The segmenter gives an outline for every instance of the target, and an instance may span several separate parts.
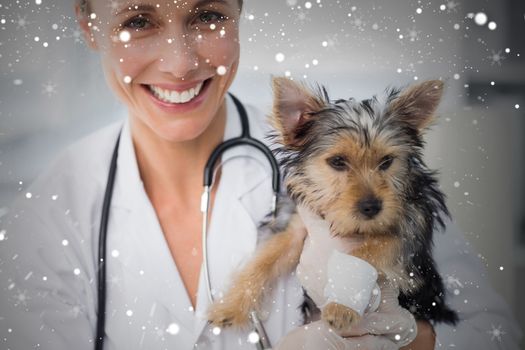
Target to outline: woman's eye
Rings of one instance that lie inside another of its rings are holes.
[[[124,23],[123,27],[134,30],[141,30],[148,29],[152,24],[149,19],[143,16],[142,14],[131,19]]]
[[[338,171],[345,171],[349,169],[348,163],[347,160],[344,156],[334,156],[327,159],[327,162],[329,166]]]
[[[391,165],[394,159],[395,158],[389,155],[388,155],[384,157],[383,157],[379,165],[379,169],[382,171],[386,171]]]
[[[219,13],[210,11],[206,11],[201,13],[198,17],[200,22],[204,23],[208,23],[219,22],[224,20],[228,18],[227,17]]]

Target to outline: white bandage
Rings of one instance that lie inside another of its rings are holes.
[[[345,237],[335,237],[331,235],[329,223],[313,213],[306,207],[298,206],[298,212],[307,229],[308,233],[297,269],[297,275],[308,294],[320,309],[330,302],[340,303],[353,309],[362,315],[364,311],[372,311],[377,308],[380,298],[379,288],[376,288],[377,272],[370,264],[363,260],[350,255],[352,250],[360,246],[363,238]]]
[[[328,281],[324,289],[324,295],[328,302],[335,302],[346,306],[356,311],[362,316],[366,310],[373,311],[379,306],[380,296],[380,291],[377,282],[377,272],[375,268],[367,262],[351,255],[334,250],[331,255],[328,261],[327,272]]]

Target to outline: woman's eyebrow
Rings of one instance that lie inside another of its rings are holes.
[[[115,11],[114,16],[118,16],[127,12],[136,11],[149,12],[153,12],[156,10],[155,6],[147,4],[134,4],[136,5],[131,4],[122,9]],[[228,0],[198,0],[194,6],[194,8],[196,8],[203,7],[209,4],[217,3],[220,4],[228,4]]]
[[[117,16],[127,12],[133,11],[146,12],[154,12],[155,10],[155,6],[146,4],[138,4],[136,5],[130,5],[120,10],[117,10],[114,15]]]
[[[211,3],[211,4],[215,3],[228,5],[228,1],[226,0],[200,0],[195,3],[194,8],[203,7]]]

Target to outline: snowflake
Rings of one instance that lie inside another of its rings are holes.
[[[357,293],[353,295],[352,299],[357,303],[361,303],[364,299],[365,297],[362,292],[357,292]]]
[[[74,318],[78,318],[79,315],[84,312],[85,308],[83,305],[75,305],[67,312]]]
[[[489,58],[491,61],[491,65],[493,65],[497,63],[499,65],[501,65],[501,61],[503,61],[506,57],[503,55],[501,50],[500,49],[497,53],[493,50],[492,49],[492,54],[486,57]]]
[[[120,277],[116,275],[113,275],[108,278],[108,280],[109,284],[114,285],[119,285],[120,281],[121,283],[121,279]]]
[[[110,0],[107,6],[112,10],[115,11],[117,10],[119,6],[119,2],[115,0]]]
[[[364,31],[364,28],[365,24],[363,20],[361,18],[357,17],[356,18],[350,21],[350,22],[354,27],[360,31]]]
[[[16,306],[20,305],[27,306],[27,302],[30,298],[27,296],[27,292],[26,290],[22,291],[19,290],[14,296],[15,301],[14,305]]]
[[[25,16],[23,17],[18,16],[17,22],[16,20],[17,25],[16,29],[21,29],[25,30],[28,23]]]
[[[447,289],[459,288],[463,288],[464,287],[462,283],[459,280],[459,279],[452,275],[447,275],[446,278],[445,282]]]
[[[457,12],[457,7],[460,5],[456,2],[451,0],[446,3],[447,11],[450,12]]]
[[[76,29],[72,31],[72,37],[74,38],[74,42],[77,43],[81,43],[83,42],[82,33],[79,29]]]
[[[300,10],[297,14],[296,18],[296,22],[303,23],[309,21],[310,21],[310,19],[305,12],[301,11]]]
[[[487,333],[491,335],[491,341],[495,341],[493,340],[496,339],[499,341],[497,342],[501,342],[501,336],[506,334],[506,332],[502,330],[501,331],[501,326],[500,324],[497,328],[493,325],[491,325],[492,330],[487,331]]]
[[[165,330],[161,329],[162,328],[155,327],[154,333],[157,338],[157,339],[164,340],[165,334]]]
[[[407,32],[407,36],[410,40],[412,42],[417,41],[419,38],[420,31],[416,30],[414,26],[413,28],[408,30]]]
[[[326,36],[326,38],[323,43],[323,47],[324,46],[329,49],[334,50],[336,50],[339,46],[340,48],[340,41],[336,32],[335,34],[328,36]]]
[[[43,84],[43,88],[42,93],[46,94],[49,98],[57,93],[56,89],[56,85],[50,82],[45,83],[47,84]]]
[[[416,68],[414,63],[412,62],[411,61],[405,69],[406,72],[412,73],[416,73]]]
[[[297,4],[297,0],[286,0],[287,5],[291,7],[295,6]]]

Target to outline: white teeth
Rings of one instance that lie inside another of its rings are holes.
[[[176,103],[180,103],[181,101],[180,94],[178,92],[174,91],[173,90],[169,96],[170,97],[164,100],[169,100],[171,102]]]
[[[183,91],[180,95],[180,99],[182,103],[186,103],[186,102],[190,101],[191,97],[190,98],[190,93],[187,91]]]
[[[186,103],[190,101],[195,98],[199,94],[203,84],[203,82],[201,82],[195,86],[195,87],[185,91],[180,92],[172,90],[166,90],[159,87],[152,85],[148,85],[151,92],[159,99],[165,102],[172,103]]]

